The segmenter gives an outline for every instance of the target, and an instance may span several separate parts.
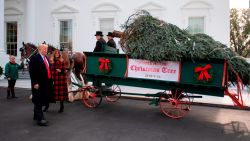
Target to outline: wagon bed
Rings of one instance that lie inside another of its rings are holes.
[[[89,107],[97,107],[101,102],[102,97],[105,96],[110,101],[116,101],[122,93],[130,94],[131,93],[121,92],[119,85],[158,89],[164,92],[149,95],[133,93],[133,95],[152,96],[156,105],[159,103],[162,112],[166,115],[173,118],[178,118],[183,117],[190,107],[190,98],[194,98],[189,94],[191,93],[221,97],[225,95],[229,95],[237,105],[243,107],[243,102],[240,98],[240,93],[232,94],[228,92],[227,69],[228,65],[226,60],[222,59],[214,59],[204,60],[198,59],[192,60],[187,58],[180,61],[172,61],[154,62],[146,60],[136,59],[131,59],[128,55],[124,54],[100,53],[84,52],[86,59],[86,64],[84,72],[87,80],[93,82],[93,88],[89,88],[89,92],[94,94],[94,96],[89,94],[88,98],[82,98]]]

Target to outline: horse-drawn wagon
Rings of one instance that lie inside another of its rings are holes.
[[[94,108],[101,104],[103,96],[109,101],[113,102],[119,99],[122,93],[128,95],[134,95],[151,97],[155,105],[159,104],[162,112],[167,116],[174,118],[181,118],[188,112],[193,98],[199,98],[202,96],[193,96],[192,94],[208,95],[213,96],[222,97],[225,95],[229,95],[237,106],[243,107],[243,103],[240,91],[234,94],[230,93],[228,89],[227,69],[228,65],[227,60],[218,59],[202,60],[183,59],[182,61],[168,61],[156,62],[139,59],[131,59],[128,55],[124,54],[99,53],[85,52],[86,59],[86,63],[84,71],[87,81],[92,81],[92,86],[86,86],[79,90],[81,91],[85,91],[82,100],[85,105],[90,108]],[[157,89],[162,90],[162,92],[153,94],[146,94],[122,92],[119,85],[131,86]]]
[[[94,86],[86,86],[81,90],[85,91],[83,98],[84,104],[89,107],[97,107],[101,102],[103,97],[110,101],[117,101],[123,92],[128,95],[135,95],[152,97],[155,104],[160,106],[162,112],[166,115],[173,118],[178,118],[182,117],[189,111],[191,102],[193,98],[200,97],[199,95],[205,95],[222,97],[227,94],[236,105],[242,108],[244,107],[241,91],[243,85],[249,85],[250,72],[248,64],[232,50],[221,43],[216,41],[207,35],[203,34],[191,34],[170,23],[165,22],[152,16],[146,11],[139,11],[129,17],[122,27],[125,31],[121,32],[113,31],[114,36],[120,38],[120,45],[125,54],[106,53],[104,46],[104,52],[100,53],[85,52],[85,64],[84,71],[87,81],[91,81]],[[156,89],[163,91],[153,94],[129,93],[121,91],[119,85],[131,86]],[[237,92],[232,92],[228,90],[229,81],[237,85]],[[240,72],[238,68],[242,68]],[[199,94],[194,96],[191,94]]]

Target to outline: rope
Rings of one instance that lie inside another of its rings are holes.
[[[233,69],[232,65],[228,62],[226,63],[228,64],[231,71],[236,75],[237,81],[237,94],[238,95],[234,96],[227,90],[227,93],[231,95],[230,96],[234,102],[236,102],[237,105],[241,107],[244,107],[243,102],[242,94],[241,90],[245,89],[244,88],[243,82],[242,81],[237,72]],[[227,78],[227,84],[228,82],[228,76]],[[234,99],[235,98],[237,99]]]
[[[83,57],[84,61],[84,64],[83,73],[86,73],[86,69],[87,65],[86,66],[87,59],[87,57],[84,52],[83,55],[84,59]]]
[[[35,49],[30,46],[26,46],[32,49],[33,50],[31,54],[27,57],[25,59],[29,60],[31,56],[32,57],[36,52],[37,54],[38,48]],[[24,51],[26,52],[25,49],[24,47]]]

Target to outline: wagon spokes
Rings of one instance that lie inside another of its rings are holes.
[[[106,100],[110,102],[116,102],[121,96],[121,87],[120,89],[119,85],[114,84],[110,87],[110,91],[108,91],[108,93],[106,97]]]
[[[102,100],[101,91],[97,88],[93,86],[88,86],[90,87],[85,88],[83,92],[82,101],[84,105],[88,108],[95,108],[100,105],[100,104]]]
[[[173,89],[175,90],[165,91],[165,92],[161,94],[160,99],[160,106],[161,110],[166,116],[177,119],[182,117],[189,111],[191,102],[190,103],[190,98],[189,98],[187,93],[185,93],[181,90],[177,89]]]

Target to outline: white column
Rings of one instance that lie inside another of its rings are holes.
[[[27,0],[26,3],[26,11],[25,15],[26,14],[25,22],[26,26],[25,29],[26,36],[25,41],[28,42],[36,43],[36,28],[35,30],[36,26],[36,0]]]
[[[4,50],[4,0],[0,0],[0,52],[3,52]]]
[[[4,32],[5,34],[4,29],[4,23],[5,25],[4,20],[4,0],[0,0],[0,65],[3,69],[4,68],[6,63],[8,60],[8,56],[7,56],[5,51],[4,36],[5,38]],[[0,77],[0,81],[2,79],[4,79],[4,75],[1,75]]]

